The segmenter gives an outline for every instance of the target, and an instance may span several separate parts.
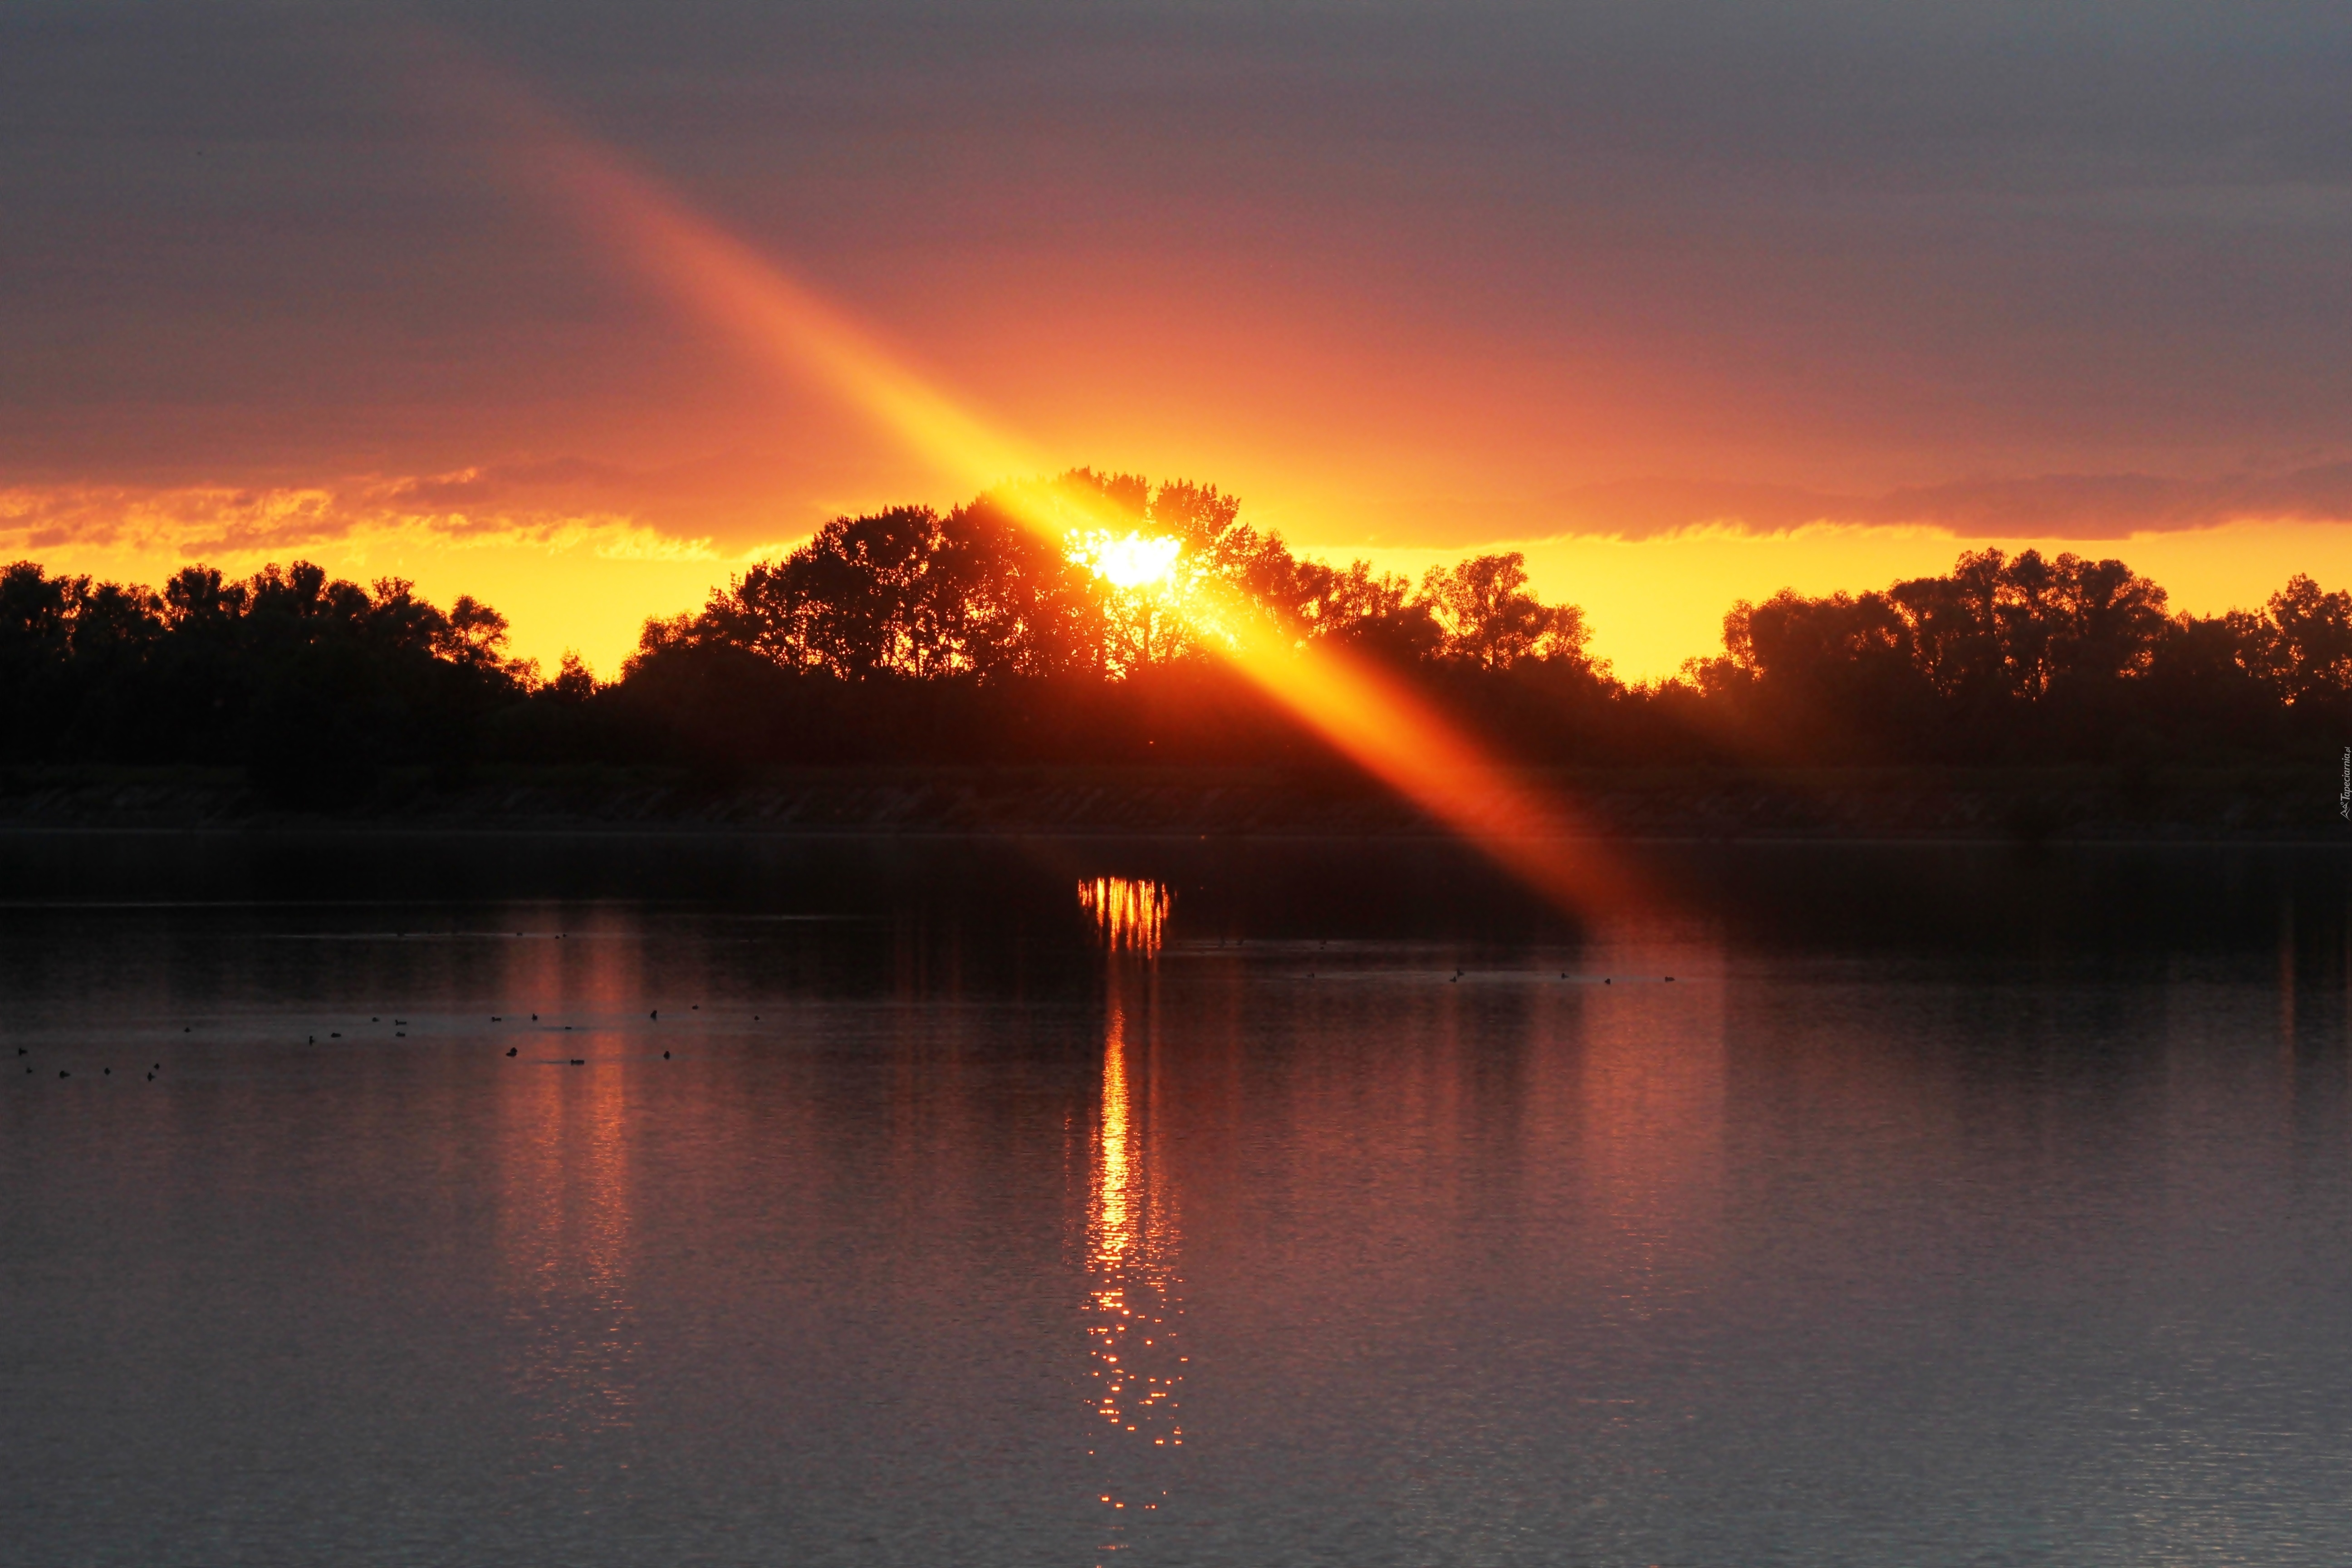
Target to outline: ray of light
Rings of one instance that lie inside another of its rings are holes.
[[[774,263],[700,216],[615,155],[533,113],[534,165],[542,180],[564,195],[596,233],[620,245],[662,288],[781,372],[815,379],[887,428],[920,455],[974,488],[1007,498],[1024,522],[1063,545],[1076,522],[1108,535],[1132,523],[1112,514],[1074,518],[1068,509],[1082,504],[1064,488],[1006,483],[1055,467],[1035,447],[950,397]],[[1622,908],[1635,899],[1632,878],[1557,801],[1517,780],[1423,700],[1368,663],[1319,645],[1301,643],[1242,606],[1219,612],[1225,647],[1239,672],[1331,745],[1559,906],[1586,915]]]
[[[762,359],[795,374],[812,376],[903,438],[913,449],[979,487],[1045,466],[1039,450],[959,405],[901,363],[898,357],[761,254],[712,224],[609,153],[540,122],[538,168],[591,218],[598,233],[621,243],[644,269],[691,308]]]

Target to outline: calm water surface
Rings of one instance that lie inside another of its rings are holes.
[[[1660,850],[1660,910],[1571,927],[1436,850],[1192,846],[795,848],[699,841],[90,838],[0,843],[0,1558],[28,1563],[2332,1563],[2352,1561],[2352,1121],[2347,1121],[2347,862],[2332,851]]]

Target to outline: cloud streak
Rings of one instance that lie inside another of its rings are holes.
[[[756,541],[716,535],[698,524],[709,501],[666,480],[581,458],[564,458],[411,475],[357,475],[282,485],[0,485],[0,552],[36,558],[63,551],[157,559],[246,561],[317,552],[371,552],[399,545],[440,550],[516,548],[585,554],[605,560],[738,564],[779,553],[807,531],[769,529]],[[2099,542],[2261,522],[2352,524],[2352,462],[2193,480],[2131,473],[1970,479],[1851,496],[1782,486],[1655,479],[1580,487],[1518,513],[1524,538],[1657,540],[1695,533],[1766,538],[1830,526],[1927,530],[1955,539]],[[961,497],[911,495],[876,498],[875,505],[904,500],[951,504]],[[1391,536],[1409,547],[1416,531],[1407,516]],[[1454,530],[1441,525],[1421,542],[1434,545]]]
[[[2052,474],[2013,479],[1987,478],[1896,489],[1875,495],[1841,495],[1789,487],[1657,479],[1580,487],[1559,499],[1560,533],[1647,539],[1700,528],[1772,535],[1822,524],[1933,528],[1962,540],[2030,537],[2068,541],[2115,541],[2143,534],[2210,529],[2245,521],[2352,522],[2352,463],[2333,463],[2273,474],[2194,479],[2140,474]]]
[[[202,486],[142,488],[92,484],[0,488],[0,552],[36,558],[60,551],[192,562],[286,558],[310,552],[348,555],[401,545],[441,551],[500,548],[590,555],[603,560],[725,563],[769,553],[782,545],[759,545],[747,552],[724,552],[708,537],[679,536],[629,512],[531,502],[489,472],[468,469],[434,476],[365,476],[311,485],[250,488]]]

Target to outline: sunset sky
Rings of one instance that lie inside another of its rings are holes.
[[[2295,570],[2352,586],[2352,6],[2292,5],[1252,5],[622,4],[160,7],[19,0],[0,11],[0,556],[152,583],[194,558],[239,571],[292,557],[488,598],[513,618],[518,651],[549,661],[573,647],[609,676],[638,628],[838,512],[965,499],[972,487],[812,376],[793,376],[665,287],[570,200],[516,126],[554,117],[736,237],[1047,461],[1214,481],[1304,551],[1412,569],[1475,549],[1524,549],[1544,593],[1587,606],[1599,652],[1638,679],[1708,650],[1734,596],[1882,585],[1988,542],[2120,554],[2199,612],[2257,604]]]

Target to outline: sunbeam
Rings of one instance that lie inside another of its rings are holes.
[[[612,152],[528,106],[508,121],[530,127],[530,163],[540,189],[555,191],[593,234],[614,245],[667,293],[779,373],[816,382],[871,418],[930,463],[1006,500],[1025,525],[1066,548],[1074,535],[1124,542],[1105,574],[1145,575],[1129,521],[1058,487],[1025,481],[1055,467],[1037,446],[979,413],[905,363],[842,311]],[[1424,701],[1365,661],[1297,637],[1236,602],[1208,604],[1217,636],[1207,637],[1250,682],[1345,755],[1559,906],[1580,915],[1623,908],[1635,898],[1633,879],[1559,800],[1521,782]]]

